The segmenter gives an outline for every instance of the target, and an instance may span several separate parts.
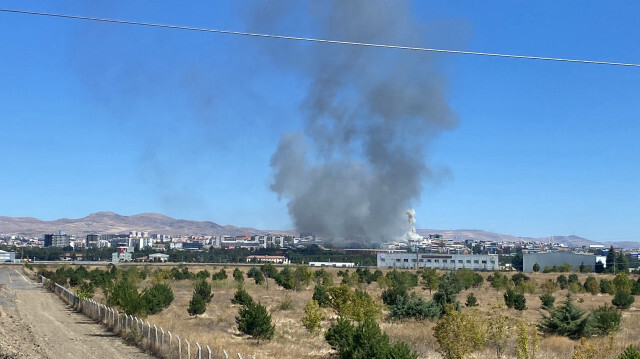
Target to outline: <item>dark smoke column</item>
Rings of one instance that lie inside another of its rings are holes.
[[[320,44],[302,44],[298,49],[297,62],[287,67],[310,78],[309,90],[301,106],[305,121],[304,132],[284,133],[270,163],[275,172],[271,189],[288,200],[288,209],[298,230],[329,236],[372,242],[399,239],[409,228],[406,212],[414,201],[420,198],[423,183],[434,176],[427,163],[427,148],[434,137],[441,131],[454,128],[458,120],[446,102],[443,88],[445,81],[428,54],[406,51]],[[309,2],[308,8],[318,19],[313,36],[339,40],[421,46],[426,46],[423,28],[411,17],[409,4],[399,1],[337,1]],[[269,21],[257,18],[263,24]]]

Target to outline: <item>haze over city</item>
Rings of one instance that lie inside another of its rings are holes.
[[[478,229],[521,236],[576,235],[596,241],[619,240],[640,241],[638,145],[640,68],[526,60],[309,43],[165,29],[0,12],[0,30],[2,34],[0,98],[2,156],[0,215],[44,219],[79,218],[100,210],[128,214],[155,212],[173,217],[266,229],[302,229],[339,235],[392,236],[406,220],[405,210],[415,208],[416,228]],[[640,35],[635,26],[639,3],[611,4],[503,3],[493,6],[471,3],[414,3],[363,7],[354,2],[325,2],[307,6],[292,1],[235,3],[213,1],[135,3],[119,1],[102,4],[9,0],[1,7],[65,14],[273,34],[446,49],[634,63],[640,62]]]

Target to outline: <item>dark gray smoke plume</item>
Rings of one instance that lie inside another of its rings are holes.
[[[458,121],[445,100],[443,76],[437,71],[432,57],[425,53],[361,47],[306,43],[284,54],[282,48],[274,48],[276,59],[290,55],[286,66],[307,76],[311,83],[301,108],[305,119],[304,132],[285,133],[271,161],[275,174],[271,188],[280,196],[288,199],[288,209],[298,230],[348,239],[376,242],[400,238],[409,228],[406,211],[421,195],[423,182],[435,175],[427,164],[427,149],[434,136],[443,130],[454,128]],[[309,3],[307,10],[314,14],[317,21],[309,30],[314,37],[349,41],[418,46],[426,46],[424,28],[412,18],[409,4],[403,1],[335,0]],[[255,30],[278,30],[279,23],[260,15],[270,12],[257,12],[253,24]],[[280,12],[279,17],[284,21],[289,14]]]

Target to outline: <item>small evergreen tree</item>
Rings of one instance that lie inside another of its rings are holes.
[[[235,293],[233,298],[231,299],[231,303],[246,306],[252,303],[253,303],[253,298],[248,294],[244,288],[239,288]]]
[[[439,284],[440,277],[437,273],[436,269],[426,268],[424,268],[421,274],[422,280],[422,284],[425,289],[429,289],[429,293],[431,294],[433,289],[437,289]]]
[[[552,310],[555,301],[555,297],[549,293],[545,293],[539,297],[542,303],[542,309],[548,310]]]
[[[478,306],[477,299],[473,293],[471,291],[467,296],[466,303],[464,304],[468,307],[471,307]]]
[[[174,299],[174,295],[172,289],[166,284],[156,284],[143,293],[144,300],[147,304],[148,312],[150,314],[154,314],[158,313],[171,304]]]
[[[194,293],[195,293],[203,299],[205,303],[209,303],[213,297],[213,294],[211,290],[211,285],[205,280],[200,280],[195,283],[194,288]]]
[[[235,268],[233,272],[233,277],[236,282],[242,282],[244,281],[244,277],[243,273],[239,268]]]
[[[617,291],[611,303],[619,309],[629,309],[635,300],[633,295],[625,291]]]
[[[268,340],[272,338],[275,331],[275,327],[271,321],[271,316],[267,311],[265,307],[259,303],[253,302],[246,306],[242,306],[239,310],[238,316],[236,318],[236,322],[240,331],[253,337],[258,339],[258,343],[262,339]]]
[[[317,302],[319,306],[325,308],[329,306],[330,304],[330,299],[329,294],[327,291],[326,287],[320,284],[319,284],[314,287],[312,298],[312,299]]]
[[[206,303],[204,299],[197,293],[194,291],[192,298],[189,303],[189,305],[187,309],[189,315],[192,316],[196,316],[202,314],[206,311]]]
[[[550,311],[549,315],[543,315],[540,325],[540,329],[545,333],[563,335],[575,340],[581,337],[590,335],[592,331],[589,314],[588,316],[586,311],[576,306],[573,301],[571,294],[567,294],[566,300],[564,301],[562,306],[555,307]]]
[[[537,263],[536,262],[533,266],[533,271],[535,272],[539,272],[540,268],[540,265]]]
[[[618,356],[617,359],[640,359],[640,351],[635,346],[631,345],[627,347],[625,351]]]
[[[593,329],[594,334],[601,334],[608,335],[612,333],[617,332],[620,328],[622,314],[612,306],[605,304],[604,306],[600,306],[591,313],[592,320],[594,331]]]

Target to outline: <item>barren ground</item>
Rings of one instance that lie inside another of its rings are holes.
[[[0,266],[0,359],[15,358],[152,358],[135,347],[127,346],[117,337],[103,327],[69,308],[55,295],[47,291],[40,285],[35,284],[22,273],[22,266]]]

